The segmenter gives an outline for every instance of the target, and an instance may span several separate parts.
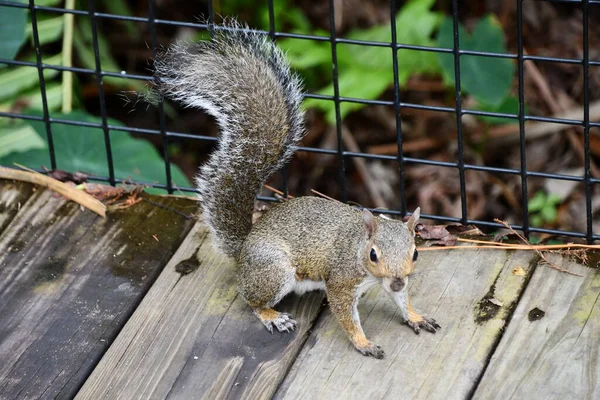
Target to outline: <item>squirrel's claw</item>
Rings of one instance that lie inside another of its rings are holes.
[[[273,333],[273,326],[280,332],[286,332],[295,331],[297,326],[297,322],[292,318],[290,314],[286,313],[279,313],[277,317],[276,317],[271,320],[263,320],[263,323],[269,332]]]
[[[420,318],[413,320],[408,320],[407,323],[414,331],[416,334],[420,334],[422,328],[429,332],[434,333],[442,327],[436,322],[436,320],[430,317],[424,316],[419,316]]]
[[[378,359],[383,359],[385,355],[385,352],[383,348],[377,345],[370,342],[367,346],[361,348],[357,347],[357,350],[362,354],[366,356],[371,356]]]

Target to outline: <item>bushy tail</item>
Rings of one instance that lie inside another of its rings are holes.
[[[297,144],[304,134],[303,117],[300,107],[302,96],[300,79],[292,73],[283,53],[264,35],[241,30],[239,24],[228,22],[225,30],[219,29],[212,40],[188,45],[175,44],[155,60],[155,73],[159,93],[180,102],[189,107],[201,108],[216,118],[221,134],[217,149],[201,169],[196,181],[199,189],[204,220],[214,233],[216,246],[225,254],[236,257],[250,229],[255,197],[270,175],[282,167],[293,153],[292,147]]]

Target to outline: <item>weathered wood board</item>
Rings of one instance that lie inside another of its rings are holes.
[[[180,243],[193,222],[172,211],[144,202],[139,203],[125,210],[112,213],[103,219],[48,190],[38,189],[14,215],[0,236],[0,375],[0,398],[70,398],[75,394]],[[190,213],[195,209],[194,201],[152,197],[153,200]]]
[[[416,273],[409,284],[413,306],[438,320],[443,328],[434,335],[426,332],[416,335],[406,326],[401,324],[396,307],[382,290],[373,290],[365,296],[359,307],[363,327],[368,338],[385,349],[386,357],[382,360],[362,356],[352,346],[329,311],[323,314],[275,396],[279,398],[325,399],[332,398],[355,399],[413,398],[432,399],[467,398],[481,375],[520,294],[528,277],[512,273],[514,268],[521,268],[527,272],[532,270],[537,258],[533,252],[513,252],[478,250],[421,252]]]
[[[291,313],[299,322],[299,329],[290,334],[269,334],[236,293],[234,267],[231,261],[213,251],[207,229],[202,224],[197,224],[167,266],[78,394],[76,399],[90,399],[237,398],[259,399],[271,397],[299,351],[321,307],[323,294],[315,293],[303,297],[300,302],[296,297],[287,298],[277,308]],[[183,276],[176,269],[192,270],[198,267],[195,271]]]
[[[33,185],[25,183],[9,181],[0,179],[0,235],[8,225],[9,225],[13,218],[30,197],[33,193],[35,189]]]
[[[538,267],[533,276],[493,357],[475,393],[475,399],[600,399],[600,270],[588,268],[560,257],[553,257],[554,262],[574,272],[581,273],[583,277],[568,275],[548,268]]]

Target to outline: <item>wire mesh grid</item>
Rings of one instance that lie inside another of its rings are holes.
[[[600,127],[600,123],[590,121],[589,69],[600,65],[600,60],[590,60],[589,53],[590,6],[600,6],[600,0],[537,0],[558,3],[569,3],[582,8],[583,54],[582,59],[551,57],[524,54],[523,41],[523,0],[516,0],[517,28],[517,54],[467,50],[462,48],[459,32],[459,0],[452,0],[453,49],[402,44],[397,41],[396,11],[398,6],[394,0],[390,2],[391,42],[379,42],[344,38],[336,36],[335,19],[336,0],[328,0],[329,12],[329,36],[308,35],[276,31],[276,25],[273,0],[268,0],[269,30],[263,32],[273,39],[288,38],[331,43],[333,96],[306,93],[304,97],[334,102],[336,121],[337,149],[329,149],[310,147],[298,147],[298,151],[337,156],[342,201],[347,201],[345,160],[354,157],[398,162],[400,181],[397,188],[400,194],[401,206],[399,210],[386,210],[389,214],[405,216],[408,212],[405,193],[406,185],[405,171],[407,163],[457,169],[459,177],[461,206],[460,217],[426,214],[421,217],[494,228],[503,226],[495,222],[469,218],[465,172],[469,170],[520,176],[521,188],[522,224],[512,226],[527,235],[533,232],[584,238],[591,242],[600,238],[593,230],[592,186],[600,181],[592,177],[590,171],[590,128]],[[209,14],[205,23],[184,22],[155,18],[155,0],[148,0],[148,17],[140,17],[96,12],[96,1],[88,0],[87,10],[82,10],[36,5],[35,0],[24,3],[0,0],[0,11],[6,7],[29,9],[33,44],[36,51],[35,61],[21,61],[0,58],[0,64],[37,68],[43,112],[40,116],[0,111],[0,117],[43,122],[46,130],[51,169],[57,168],[53,129],[58,124],[97,128],[103,130],[108,172],[108,176],[89,176],[93,180],[107,182],[113,185],[128,177],[116,177],[110,131],[128,132],[143,135],[156,135],[160,137],[166,180],[162,183],[133,181],[137,183],[164,189],[172,194],[175,189],[185,192],[196,192],[194,187],[174,187],[171,180],[171,164],[168,151],[169,140],[180,138],[216,142],[216,137],[167,130],[164,106],[161,99],[158,105],[160,129],[147,129],[109,124],[102,79],[112,77],[151,82],[153,76],[103,70],[99,53],[98,32],[98,20],[117,20],[148,24],[151,35],[152,56],[157,54],[157,26],[163,25],[213,31],[214,15],[212,1],[208,2]],[[526,115],[524,95],[524,64],[527,60],[578,65],[583,68],[583,120]],[[517,67],[519,112],[515,114],[492,112],[463,108],[462,101],[460,59],[463,55],[516,60]],[[405,102],[401,99],[398,69],[400,61],[398,51],[402,49],[451,54],[454,61],[455,107],[437,106]],[[394,101],[365,99],[341,96],[339,86],[337,46],[343,44],[389,48],[391,52],[394,80]],[[525,127],[527,121],[545,122],[582,128],[585,152],[583,176],[578,176],[532,171],[527,170]],[[527,179],[532,177],[580,182],[584,184],[586,204],[586,232],[578,232],[534,227],[529,224]],[[520,169],[502,168],[465,163],[464,137],[461,118],[466,115],[507,118],[518,121],[520,136]],[[40,49],[38,12],[65,14],[88,17],[91,23],[95,69],[72,67],[44,63]],[[344,150],[342,136],[342,119],[340,109],[342,102],[394,107],[398,148],[397,155],[384,155]],[[404,156],[403,151],[403,133],[400,110],[423,110],[455,114],[457,134],[457,162],[438,161]],[[66,71],[94,76],[98,84],[98,99],[100,107],[101,124],[52,117],[49,113],[44,72],[48,70]]]

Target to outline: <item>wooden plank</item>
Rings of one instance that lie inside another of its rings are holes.
[[[236,293],[234,263],[212,250],[210,236],[203,225],[197,224],[184,242],[78,394],[76,399],[94,399],[231,398],[269,398],[277,387],[303,343],[321,306],[322,294],[314,293],[303,297],[301,302],[295,297],[286,298],[277,308],[291,313],[300,324],[296,332],[285,334],[277,333],[269,334]],[[188,275],[182,276],[176,271],[184,263],[184,269],[192,269],[199,264],[198,269]]]
[[[528,398],[551,399],[600,399],[600,270],[584,267],[571,260],[557,256],[553,262],[570,270],[585,275],[581,277],[569,275],[541,266],[537,268],[491,361],[475,393],[476,399],[523,399]]]
[[[409,284],[413,305],[436,319],[443,327],[435,334],[424,332],[417,336],[406,325],[401,325],[399,312],[383,290],[373,290],[360,302],[359,311],[367,337],[386,351],[386,357],[382,360],[363,356],[356,352],[329,311],[323,314],[275,396],[277,398],[336,398],[361,399],[406,398],[431,399],[464,398],[472,391],[503,328],[526,281],[526,276],[513,275],[513,269],[519,267],[529,272],[535,259],[531,252],[516,252],[473,250],[462,251],[421,252],[416,273]],[[493,298],[501,302],[496,305],[488,300]]]
[[[25,183],[5,180],[0,180],[0,235],[4,230],[14,217],[30,197],[33,193],[35,189],[33,185]]]
[[[46,190],[37,190],[16,215],[0,237],[0,343],[0,398],[69,398],[75,394],[177,247],[192,223],[173,211],[142,202],[123,211],[115,212],[103,219],[71,202]],[[153,200],[188,212],[196,209],[192,201],[151,197]]]

